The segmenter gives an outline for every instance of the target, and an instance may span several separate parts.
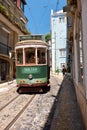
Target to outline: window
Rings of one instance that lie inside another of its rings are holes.
[[[25,63],[28,64],[35,64],[36,63],[35,56],[35,48],[29,48],[25,49]]]
[[[77,28],[76,33],[76,37],[78,45],[77,43],[77,48],[78,60],[77,58],[78,62],[78,77],[79,83],[83,84],[83,77],[84,79],[83,70],[83,47],[82,34],[82,23],[81,18],[79,19],[77,19],[77,23],[76,26],[77,26],[76,30]]]
[[[23,49],[21,49],[17,50],[17,54],[16,52],[17,56],[17,64],[23,64]]]
[[[69,16],[68,16],[67,20],[68,18],[67,25],[68,27],[72,27],[72,18],[73,17]]]
[[[15,4],[17,0],[14,0]]]
[[[24,12],[24,4],[22,0],[21,0],[20,5],[21,8]]]
[[[59,23],[61,23],[65,22],[65,17],[60,17],[59,19]]]
[[[66,49],[60,49],[60,57],[66,57]]]
[[[53,21],[53,26],[56,25],[56,22],[54,18]]]
[[[61,23],[61,19],[63,18],[59,18],[59,23]]]
[[[0,53],[4,54],[9,55],[9,51],[11,47],[10,48],[9,37],[9,33],[5,32],[7,31],[3,26],[3,29],[0,29]]]
[[[38,48],[37,51],[37,60],[38,64],[46,64],[46,54],[45,56],[46,52],[46,49],[44,48]]]
[[[79,39],[79,51],[80,63],[80,76],[82,80],[83,78],[83,56],[82,43],[82,35],[80,30]]]
[[[65,22],[65,17],[63,17],[62,20],[62,22]]]

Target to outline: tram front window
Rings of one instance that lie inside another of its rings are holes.
[[[17,50],[17,64],[23,64],[23,51],[24,50],[21,49]]]
[[[37,58],[38,64],[46,64],[46,55],[45,55],[46,53],[46,49],[42,48],[38,48],[37,51]]]
[[[33,64],[31,63],[35,64],[35,48],[29,48],[25,49],[25,58],[26,64]]]

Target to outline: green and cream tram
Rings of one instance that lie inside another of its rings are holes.
[[[23,40],[23,39],[16,44],[15,49],[16,68],[16,77],[17,85],[19,88],[18,90],[20,94],[23,91],[43,91],[41,90],[45,91],[48,90],[49,86],[50,71],[49,60],[49,45],[45,42],[41,40],[36,39],[38,40],[31,38],[33,39],[31,39]]]

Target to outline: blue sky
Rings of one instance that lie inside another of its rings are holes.
[[[51,9],[53,9],[55,11],[61,10],[63,6],[67,5],[66,4],[66,0],[26,0],[27,4],[26,6],[25,4],[25,15],[28,19],[27,27],[28,29],[31,33],[32,34],[46,34],[50,32],[50,17]]]

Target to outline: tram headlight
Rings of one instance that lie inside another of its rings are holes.
[[[31,79],[33,78],[32,74],[29,74],[28,78]]]

